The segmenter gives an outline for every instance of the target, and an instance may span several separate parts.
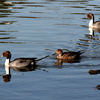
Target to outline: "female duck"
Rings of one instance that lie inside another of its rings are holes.
[[[90,18],[89,27],[98,28],[100,28],[100,21],[98,21],[94,22],[94,15],[91,13],[87,14],[87,17]]]
[[[7,51],[3,52],[1,57],[6,57],[5,66],[14,67],[24,67],[31,66],[35,66],[36,64],[35,59],[37,58],[17,58],[12,61],[10,61],[11,57],[11,55],[10,51]]]
[[[79,59],[81,54],[84,53],[80,51],[76,52],[70,52],[72,51],[68,52],[64,52],[60,49],[57,49],[55,53],[56,54],[57,54],[59,55],[55,58],[62,59]]]

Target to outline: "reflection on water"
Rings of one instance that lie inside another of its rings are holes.
[[[64,64],[62,63],[80,63],[80,59],[77,60],[73,59],[69,60],[71,59],[57,59],[57,61],[55,65],[60,66]]]
[[[21,72],[25,72],[32,71],[41,70],[45,72],[49,72],[47,70],[39,68],[38,66],[34,67],[35,66],[29,66],[25,67],[27,66],[23,67],[14,67],[4,66],[5,68],[5,72],[6,74],[5,75],[1,75],[3,79],[4,82],[10,82],[11,80],[12,72],[11,74],[11,69],[13,69],[15,71]]]
[[[90,32],[89,35],[93,37],[94,37],[94,32],[93,28],[90,27],[88,28]]]
[[[92,30],[97,32],[100,33],[100,28],[93,28]]]
[[[91,47],[90,49],[94,49],[92,45],[96,45],[97,49],[100,41],[99,38],[99,34],[97,37],[94,33],[94,31],[99,32],[100,30],[98,29],[88,30],[90,31],[89,35],[85,35],[87,36],[83,37],[84,35],[81,37],[77,30],[77,28],[82,28],[83,23],[85,22],[85,27],[86,25],[86,19],[84,19],[85,15],[87,14],[87,10],[91,11],[93,9],[89,7],[94,7],[94,8],[96,11],[99,6],[98,4],[93,5],[91,1],[81,0],[83,1],[75,0],[68,1],[64,0],[63,1],[59,0],[47,0],[39,1],[21,0],[22,1],[10,0],[11,1],[2,0],[2,2],[0,2],[0,18],[2,18],[2,20],[0,20],[0,24],[1,28],[0,33],[1,37],[0,38],[0,43],[3,44],[20,44],[19,48],[24,44],[26,44],[26,48],[22,49],[25,50],[27,50],[28,53],[27,46],[32,46],[28,48],[30,48],[35,46],[37,49],[41,47],[43,49],[47,49],[50,47],[54,49],[58,49],[60,47],[64,49],[67,49],[67,47],[71,49],[82,49],[80,50],[86,51],[86,50],[82,48],[88,47],[86,48]],[[78,36],[80,36],[76,38],[72,36],[76,35]],[[82,46],[81,48],[78,48],[77,45]],[[83,28],[82,34],[84,34],[84,30]],[[77,43],[77,39],[79,40]],[[49,37],[48,39],[46,38]],[[75,46],[74,44],[75,42]]]
[[[11,100],[18,99],[30,99],[30,100],[34,97],[35,100],[58,100],[62,99],[71,100],[76,99],[76,100],[80,99],[84,100],[88,98],[91,100],[91,98],[99,99],[99,93],[93,90],[97,81],[98,83],[99,76],[93,76],[88,74],[88,70],[92,68],[91,67],[95,68],[100,66],[100,30],[94,29],[90,30],[85,26],[88,26],[88,20],[84,18],[89,12],[96,14],[100,18],[100,9],[99,1],[95,0],[36,0],[38,1],[30,0],[0,0],[0,42],[1,52],[7,50],[12,51],[14,55],[13,58],[22,57],[24,54],[24,57],[36,57],[41,58],[41,56],[50,55],[55,50],[60,48],[65,50],[76,51],[85,51],[81,59],[77,61],[69,60],[59,60],[51,58],[48,58],[38,63],[39,64],[35,70],[31,67],[15,68],[10,68],[6,69],[6,75],[2,75],[1,80],[4,80],[3,84],[0,80],[0,85],[2,86],[0,96],[1,94],[1,99],[7,99]],[[0,73],[4,73],[4,68],[0,66]],[[15,73],[22,73],[24,76],[20,77],[22,75],[15,75]],[[10,82],[10,83],[4,85],[4,82]],[[4,63],[3,58],[0,63]],[[45,68],[47,70],[41,70]],[[79,92],[82,90],[82,93]],[[91,93],[93,94],[91,97]],[[87,92],[85,92],[88,91],[88,95]]]
[[[88,1],[85,0],[81,1],[76,0],[74,1],[69,1],[63,0],[65,1],[55,0],[48,0],[36,2],[32,1],[25,0],[21,1],[16,1],[10,0],[10,2],[5,0],[2,0],[1,4],[0,2],[0,7],[1,11],[0,9],[1,15],[0,13],[1,17],[0,15],[1,18],[7,17],[11,19],[9,20],[14,19],[11,21],[0,21],[0,25],[12,25],[11,27],[15,27],[13,25],[15,24],[20,22],[20,18],[25,19],[30,19],[31,17],[32,21],[34,18],[35,20],[38,19],[42,19],[40,18],[47,19],[57,19],[57,16],[59,20],[59,16],[58,15],[56,16],[57,15],[54,16],[53,14],[58,14],[59,12],[59,11],[61,7],[62,6],[63,8],[69,8],[74,9],[72,8],[79,9],[84,9],[86,8],[83,4],[87,3]],[[74,15],[81,15],[83,14],[84,16],[84,13],[80,12],[80,13],[71,12],[69,13],[69,9],[67,12],[67,10],[62,14],[65,14],[64,16],[66,15],[66,17],[64,17],[62,16],[61,20],[62,19],[75,19],[75,18],[67,16],[68,13]],[[0,43],[4,43],[19,44],[24,44],[26,43],[27,45],[26,40],[22,40],[26,42],[22,42],[20,39],[18,42],[12,41],[12,36],[10,37],[11,41],[1,41]],[[76,23],[54,23],[53,25],[59,26],[60,24],[60,26],[64,25],[71,26],[75,26],[78,24]],[[52,3],[54,3],[57,2],[60,4],[61,4],[61,6],[60,6],[56,5],[54,6],[49,6],[54,4]],[[20,32],[20,29],[13,28],[15,29],[14,31]],[[14,36],[13,40],[17,40],[19,38],[15,37]],[[30,8],[34,8],[36,10],[31,10]],[[23,9],[26,9],[26,12],[23,12]],[[80,2],[78,3],[82,5],[79,5],[78,6],[77,2]],[[74,2],[74,4],[76,3],[77,5],[72,5]],[[28,26],[31,27],[31,26],[32,25]],[[42,10],[37,10],[40,9]],[[69,5],[70,3],[71,5]],[[29,12],[28,10],[29,8]],[[4,29],[3,31],[5,31]],[[10,35],[12,35],[11,33]],[[9,37],[8,35],[7,37]],[[20,37],[19,35],[18,37]],[[58,9],[55,9],[56,8]],[[34,24],[34,21],[33,22]],[[48,29],[47,30],[48,32]],[[22,37],[23,39],[23,36]],[[2,38],[3,40],[3,37]]]
[[[11,74],[7,75],[9,74],[5,75],[2,76],[4,82],[10,82],[11,80]]]
[[[31,71],[35,70],[33,66],[29,66],[27,67],[11,67],[13,70],[22,72]]]
[[[5,66],[5,69],[6,75],[2,75],[4,76],[2,77],[5,83],[6,82],[10,82],[11,77],[11,73],[10,68],[9,66]]]
[[[76,43],[79,45],[85,46],[89,46],[93,44],[94,45],[96,46],[100,45],[100,42],[99,35],[97,35],[96,36],[95,31],[98,32],[99,32],[99,29],[97,28],[93,28],[89,27],[88,30],[89,30],[89,34],[86,34],[85,37],[89,38],[87,39],[78,39],[83,42],[84,42],[84,44],[80,43]],[[90,45],[90,43],[91,43],[91,44]],[[94,47],[93,46],[93,48],[94,48]],[[97,47],[97,48],[98,48],[99,47]]]
[[[11,75],[11,69],[16,70],[14,71],[24,72],[31,71],[35,71],[34,66],[22,67],[13,67],[5,66],[5,69],[6,75],[3,75],[2,77],[5,83],[6,82],[10,82],[11,81],[11,77],[12,73]]]
[[[99,41],[100,43],[99,34],[97,37],[94,33],[94,31],[99,32],[100,30],[98,29],[89,30],[92,36],[85,36],[85,37],[81,35],[80,34],[81,31],[78,29],[83,29],[82,34],[84,34],[84,28],[87,28],[82,26],[84,22],[86,27],[86,19],[84,19],[85,15],[88,13],[88,9],[90,11],[94,10],[93,9],[89,7],[93,7],[97,11],[99,6],[98,3],[94,5],[91,0],[81,0],[83,1],[75,0],[62,0],[64,1],[58,0],[42,0],[44,1],[38,0],[40,1],[23,0],[19,1],[15,0],[5,1],[7,0],[2,0],[0,3],[0,19],[1,17],[0,24],[1,27],[0,32],[0,43],[3,44],[20,44],[20,47],[19,45],[18,50],[23,46],[23,51],[30,51],[30,48],[35,47],[35,49],[43,49],[42,51],[49,48],[52,49],[56,49],[60,48],[67,49],[67,48],[72,49],[80,49],[84,51],[87,51],[83,48],[87,47],[85,48],[92,47],[89,49],[94,49],[93,45],[98,48],[98,45],[100,45]],[[81,48],[77,47],[77,45],[82,46]],[[76,35],[79,37],[74,37],[74,35]],[[86,33],[87,31],[89,29],[86,29]],[[27,46],[31,46],[28,48],[27,47]],[[11,48],[15,48],[15,45],[14,47]],[[26,47],[24,47],[25,44]],[[35,52],[36,54],[38,53],[36,52]],[[76,41],[79,40],[78,42]],[[17,47],[16,50],[17,52]]]

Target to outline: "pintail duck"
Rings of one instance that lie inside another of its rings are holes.
[[[90,13],[86,15],[88,16],[86,17],[90,18],[89,27],[98,28],[100,28],[100,21],[98,21],[94,22],[94,14]]]
[[[71,52],[73,51],[68,52],[64,52],[60,49],[57,49],[55,53],[56,54],[58,54],[56,58],[61,59],[79,59],[81,54],[84,53],[80,51],[76,52]]]
[[[3,52],[1,57],[6,57],[5,66],[6,66],[10,67],[8,66],[13,67],[24,67],[27,66],[25,67],[30,66],[35,66],[36,64],[35,59],[37,58],[17,58],[12,61],[10,61],[11,57],[11,55],[10,51],[5,51]]]

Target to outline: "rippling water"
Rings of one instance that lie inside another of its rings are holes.
[[[34,100],[74,100],[99,100],[99,90],[96,89],[96,86],[100,83],[98,80],[100,75],[91,75],[87,72],[92,69],[99,69],[100,63],[100,30],[94,30],[94,36],[90,38],[89,34],[91,30],[88,29],[88,25],[89,19],[86,18],[87,13],[92,13],[96,16],[95,20],[99,20],[100,16],[100,4],[98,0],[35,0],[37,1],[31,0],[1,0],[0,5],[0,51],[2,55],[2,52],[7,50],[11,51],[12,55],[12,59],[19,57],[37,57],[38,59],[47,55],[51,56],[38,62],[37,64],[38,68],[33,72],[31,68],[17,69],[15,68],[11,69],[11,75],[5,75],[5,69],[3,65],[5,58],[0,59],[0,88],[1,86],[0,98],[3,100],[20,100],[18,99],[27,100],[27,99]],[[61,49],[69,51],[69,50],[74,51],[78,51],[80,50],[86,52],[82,55],[82,59],[78,62],[75,63],[58,61],[55,57],[51,55],[54,53],[56,49]]]

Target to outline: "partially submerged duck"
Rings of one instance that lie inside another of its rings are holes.
[[[56,58],[61,59],[79,59],[81,54],[84,53],[80,51],[76,52],[72,51],[68,52],[64,52],[60,49],[57,49],[55,53],[55,54],[59,54],[56,56]]]

